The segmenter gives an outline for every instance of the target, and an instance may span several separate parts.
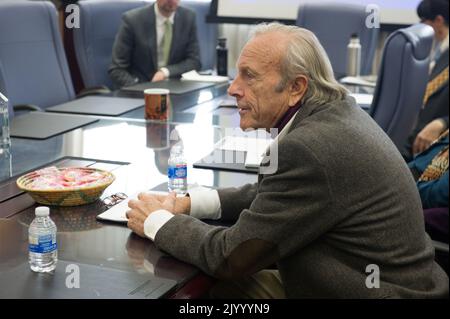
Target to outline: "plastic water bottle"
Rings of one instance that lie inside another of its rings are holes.
[[[226,38],[219,38],[218,40],[218,44],[216,48],[217,54],[217,75],[222,76],[228,76],[228,50],[226,46]]]
[[[350,41],[347,47],[347,76],[359,77],[360,75],[361,59],[361,46],[360,41],[357,34],[352,34]]]
[[[55,223],[50,219],[49,214],[50,211],[48,207],[37,207],[35,210],[36,217],[32,222],[29,228],[29,261],[31,270],[37,272],[51,272],[56,268],[57,260],[57,248],[56,237],[57,229]]]
[[[185,157],[184,158],[183,146],[181,143],[177,143],[172,147],[168,161],[168,188],[170,192],[175,192],[178,194],[185,194],[187,191],[187,163]]]

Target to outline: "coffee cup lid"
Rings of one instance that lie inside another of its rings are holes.
[[[159,88],[152,88],[144,90],[144,94],[148,94],[161,95],[169,94],[170,92],[170,90],[169,89]]]

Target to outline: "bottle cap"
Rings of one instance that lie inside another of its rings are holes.
[[[37,207],[35,210],[35,215],[38,217],[45,217],[49,216],[50,210],[48,207],[42,206],[41,207]]]
[[[225,38],[219,38],[218,40],[218,44],[221,46],[225,47],[226,45],[226,43],[227,39]]]

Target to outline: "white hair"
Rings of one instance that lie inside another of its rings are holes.
[[[287,35],[289,39],[285,53],[281,59],[280,64],[280,71],[282,79],[275,89],[281,92],[286,86],[290,82],[300,75],[305,75],[308,79],[308,88],[302,100],[303,103],[325,104],[334,100],[341,100],[345,98],[348,93],[347,89],[337,82],[334,76],[332,67],[328,57],[324,49],[315,35],[309,30],[295,26],[289,26],[278,23],[263,23],[256,26],[252,33],[251,39],[269,33],[278,32]]]

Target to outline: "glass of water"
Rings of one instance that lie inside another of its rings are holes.
[[[11,144],[9,130],[9,123],[8,104],[8,100],[0,91],[0,182],[11,177],[12,173],[12,161],[10,149]]]
[[[0,91],[0,149],[9,148],[10,144],[9,119],[8,104],[8,100]]]

